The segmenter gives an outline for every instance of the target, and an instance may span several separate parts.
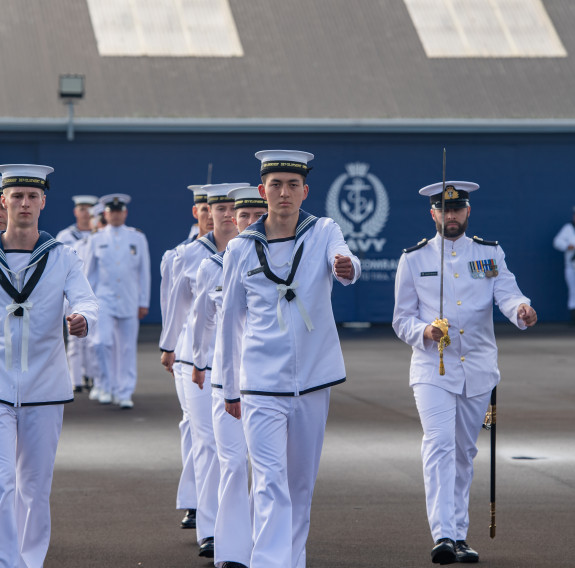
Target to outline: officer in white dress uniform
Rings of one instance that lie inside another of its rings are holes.
[[[345,381],[345,367],[331,305],[333,277],[345,285],[355,282],[360,275],[360,262],[350,251],[337,224],[329,218],[317,218],[299,209],[309,190],[306,181],[312,154],[298,151],[273,150],[257,152],[256,157],[262,161],[260,193],[268,202],[269,213],[230,242],[224,258],[223,270],[222,341],[222,385],[227,411],[236,418],[242,418],[252,466],[254,510],[254,543],[249,566],[253,568],[304,568],[312,496],[319,465],[329,405],[330,387]]]
[[[553,244],[554,248],[564,253],[564,259],[565,267],[564,272],[568,290],[568,308],[573,323],[575,323],[575,207],[573,207],[573,214],[572,221],[564,225],[554,239]]]
[[[202,261],[197,273],[197,296],[193,309],[193,381],[203,389],[206,370],[211,365],[212,413],[214,434],[217,446],[220,469],[220,478],[218,506],[215,528],[215,551],[214,562],[217,567],[228,568],[246,568],[249,563],[252,549],[252,534],[251,511],[248,489],[248,462],[247,447],[242,422],[233,418],[226,412],[221,383],[221,364],[223,355],[221,349],[221,322],[223,263],[223,252]],[[260,195],[257,187],[236,188],[227,194],[234,202],[234,221],[240,233],[267,212],[267,203]],[[213,351],[212,362],[208,358]],[[236,338],[241,342],[241,335]]]
[[[185,529],[196,527],[197,494],[196,489],[193,456],[193,443],[188,413],[186,408],[182,374],[182,363],[171,360],[166,367],[174,376],[177,395],[182,409],[182,419],[179,423],[182,460],[182,470],[177,492],[176,509],[186,509],[186,514],[182,520],[180,526]],[[176,247],[165,252],[162,258],[160,269],[161,275],[160,300],[162,319],[162,333],[160,337],[160,347],[164,342],[164,332],[167,328],[168,308],[174,282],[174,260],[178,249],[213,230],[213,223],[207,199],[207,192],[197,185],[191,185],[187,188],[193,192],[194,198],[193,215],[199,222],[194,226],[198,229],[195,234]],[[169,359],[174,359],[173,352],[162,351],[162,361],[165,362]],[[178,307],[172,304],[172,310]]]
[[[60,231],[56,236],[57,240],[74,249],[83,260],[84,258],[84,249],[86,245],[86,240],[92,232],[91,219],[91,209],[98,201],[98,197],[93,195],[76,195],[72,197],[74,204],[73,212],[76,219],[76,223]],[[67,339],[67,355],[74,392],[82,392],[84,386],[89,388],[94,375],[92,364],[94,358],[90,353],[88,341],[72,336]]]
[[[140,320],[147,314],[149,305],[151,280],[149,251],[146,237],[141,231],[125,225],[130,197],[124,194],[112,194],[99,198],[105,209],[107,226],[89,238],[86,255],[86,273],[100,303],[100,313],[97,331],[97,341],[98,360],[101,374],[99,401],[103,404],[116,402],[124,409],[133,408],[132,395],[137,383],[137,340]]]
[[[477,452],[476,442],[490,399],[491,392],[500,379],[493,325],[493,301],[508,319],[521,329],[534,325],[537,317],[529,299],[522,294],[513,275],[507,268],[503,251],[498,243],[465,236],[470,212],[469,193],[479,188],[472,182],[446,181],[444,215],[445,219],[443,312],[450,325],[450,344],[443,351],[445,374],[440,375],[438,347],[443,331],[433,323],[440,313],[442,183],[433,184],[420,190],[420,194],[431,197],[431,215],[439,232],[430,240],[423,239],[418,245],[404,251],[398,266],[395,285],[395,307],[392,326],[399,338],[413,347],[410,379],[423,429],[422,453],[428,520],[435,545],[431,553],[432,562],[442,564],[457,562],[477,562],[480,555],[465,543],[469,521],[468,510],[469,494],[473,473],[473,459]]]
[[[0,166],[3,175],[2,202],[8,211],[8,227],[1,235],[0,250],[0,302],[4,307],[0,313],[0,566],[7,568],[42,568],[48,548],[50,537],[50,512],[49,501],[55,456],[63,419],[63,404],[74,399],[66,358],[62,330],[65,299],[70,304],[70,314],[66,317],[69,335],[82,337],[92,330],[98,310],[96,299],[83,272],[82,263],[74,251],[38,229],[38,218],[45,205],[46,176],[53,171],[52,167],[16,164]]]
[[[175,280],[167,310],[168,314],[162,334],[163,339],[159,347],[167,352],[162,356],[162,363],[168,368],[173,357],[166,354],[175,350],[176,354],[175,362],[181,363],[184,392],[193,441],[193,452],[198,504],[196,516],[196,533],[200,556],[213,557],[214,551],[214,530],[218,503],[217,490],[219,482],[219,466],[213,431],[211,412],[211,393],[209,388],[200,389],[192,382],[192,329],[191,322],[193,305],[197,294],[197,270],[202,260],[224,249],[230,239],[238,234],[233,221],[233,200],[227,198],[227,194],[232,188],[250,185],[249,184],[218,184],[203,186],[208,196],[208,201],[214,226],[214,230],[190,243],[177,248],[173,269]]]

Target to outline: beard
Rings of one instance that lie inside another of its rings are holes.
[[[456,223],[458,226],[449,227],[445,227],[444,237],[452,239],[452,238],[456,238],[464,234],[467,229],[468,225],[468,219],[467,217],[463,223],[459,223],[454,221],[450,221],[450,223]],[[436,227],[439,234],[441,235],[442,225],[440,221],[436,221]]]

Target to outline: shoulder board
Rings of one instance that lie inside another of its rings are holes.
[[[425,238],[420,241],[414,246],[409,248],[403,249],[404,254],[405,253],[409,253],[419,249],[427,245],[429,241]]]
[[[474,236],[472,240],[477,243],[482,245],[493,246],[498,246],[498,241],[488,241],[476,236]]]

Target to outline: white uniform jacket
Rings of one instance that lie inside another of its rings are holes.
[[[86,274],[102,308],[119,318],[137,318],[139,307],[149,308],[151,282],[149,249],[146,237],[141,231],[124,225],[117,227],[107,226],[90,237],[86,249]]]
[[[77,226],[74,224],[62,230],[56,235],[56,239],[64,244],[69,246],[74,249],[77,250],[78,245],[88,237],[90,236],[91,232],[90,230],[84,231],[79,230]]]
[[[82,262],[73,250],[52,238],[49,234],[42,231],[26,267],[17,274],[9,270],[6,255],[0,243],[0,269],[16,289],[21,291],[34,273],[44,254],[48,251],[48,258],[44,271],[25,303],[19,304],[0,286],[0,377],[0,402],[16,406],[59,404],[73,400],[72,388],[64,346],[62,328],[64,313],[64,299],[69,300],[70,312],[82,314],[88,323],[88,333],[92,329],[97,316],[98,304],[83,271]],[[18,304],[23,308],[22,317],[13,313]]]
[[[221,362],[222,358],[221,347],[221,340],[217,331],[221,329],[222,290],[223,272],[223,261],[224,251],[201,261],[197,274],[197,293],[192,312],[192,355],[194,366],[200,370],[212,369],[211,375],[212,387],[221,388]]]
[[[561,229],[554,239],[553,244],[554,248],[559,251],[564,252],[565,268],[568,270],[575,270],[575,249],[568,250],[569,245],[575,246],[575,225],[572,223],[566,223]]]
[[[240,394],[295,396],[345,382],[345,369],[331,303],[331,294],[334,276],[333,263],[337,254],[351,257],[355,272],[353,280],[339,280],[345,285],[355,282],[361,274],[360,262],[350,251],[337,224],[330,218],[318,218],[300,210],[291,265],[302,243],[303,252],[291,286],[278,284],[267,277],[262,268],[256,249],[256,243],[261,243],[265,257],[269,258],[264,222],[267,214],[231,241],[224,257],[223,274],[222,351],[225,355],[222,365],[222,380],[225,400],[229,402],[238,401]],[[237,337],[242,337],[241,353],[238,346]],[[287,298],[295,293],[289,302]]]
[[[190,324],[191,312],[196,291],[195,290],[197,270],[202,260],[218,252],[212,232],[211,232],[187,244],[178,246],[172,267],[174,283],[168,299],[166,314],[160,349],[170,352],[177,351],[177,361],[189,364],[193,363],[191,352],[191,337],[187,333],[187,329]]]
[[[400,339],[413,347],[410,371],[410,385],[421,383],[433,384],[453,393],[462,394],[465,385],[467,397],[475,396],[492,390],[500,380],[493,324],[493,301],[509,320],[521,329],[527,328],[517,317],[518,306],[522,303],[530,305],[530,300],[521,293],[514,276],[506,266],[504,252],[497,244],[463,236],[454,241],[444,240],[444,287],[443,314],[450,324],[449,335],[452,343],[444,349],[445,375],[439,376],[439,362],[438,343],[424,338],[425,327],[439,317],[441,258],[441,237],[437,233],[434,238],[404,252],[399,261],[395,284],[395,306],[393,320],[393,328]],[[495,268],[498,275],[487,277],[488,271]]]

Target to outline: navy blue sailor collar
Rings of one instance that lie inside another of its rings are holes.
[[[28,267],[36,263],[45,253],[58,246],[63,244],[55,239],[48,233],[44,231],[39,231],[39,237],[35,244],[34,248],[32,251]],[[0,262],[6,269],[10,270],[3,245],[0,238]],[[3,234],[6,231],[2,231]]]
[[[268,246],[264,223],[268,216],[267,212],[257,221],[245,229],[245,230],[237,236],[243,238],[249,238],[254,239],[260,242],[267,248]],[[295,232],[295,237],[296,243],[300,238],[306,232],[317,222],[318,218],[315,216],[301,209],[300,210]]]
[[[211,256],[210,259],[211,260],[220,266],[223,267],[223,258],[225,254],[225,250],[220,252],[219,252]]]
[[[202,244],[204,246],[214,254],[217,254],[218,252],[213,231],[211,231],[201,237],[195,239],[194,243]]]

